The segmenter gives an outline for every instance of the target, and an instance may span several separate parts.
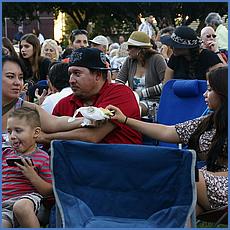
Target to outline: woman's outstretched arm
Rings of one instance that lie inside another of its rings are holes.
[[[175,126],[171,126],[163,125],[155,123],[151,123],[145,122],[131,118],[127,117],[122,113],[120,109],[112,105],[109,105],[105,108],[114,111],[114,116],[110,119],[115,119],[122,123],[123,123],[149,137],[162,141],[174,143],[180,143],[181,141],[176,131]]]

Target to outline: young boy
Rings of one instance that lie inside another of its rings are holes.
[[[40,207],[41,200],[43,196],[47,196],[52,194],[51,173],[49,165],[49,157],[47,153],[37,148],[36,141],[41,131],[41,127],[39,113],[35,110],[26,107],[22,107],[10,113],[7,122],[7,130],[11,147],[4,150],[2,157],[2,227],[22,227],[39,228],[40,226],[39,221],[36,215]],[[21,159],[21,162],[16,162],[15,158]]]

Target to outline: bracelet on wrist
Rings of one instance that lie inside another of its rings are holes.
[[[126,115],[125,121],[122,123],[126,125],[128,118]]]

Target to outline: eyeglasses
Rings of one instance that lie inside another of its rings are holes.
[[[212,34],[208,34],[207,33],[206,38],[212,38],[210,37],[215,38],[216,38],[216,35],[214,34],[210,35]]]
[[[72,30],[71,35],[73,36],[77,36],[75,35],[81,34],[88,35],[88,32],[86,30],[82,29],[74,29],[76,30]]]

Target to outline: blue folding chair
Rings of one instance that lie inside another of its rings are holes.
[[[53,141],[51,145],[51,164],[53,175],[53,186],[56,203],[56,213],[52,217],[50,221],[52,223],[51,227],[62,228],[129,228],[184,227],[194,210],[196,203],[196,193],[194,173],[195,161],[195,152],[191,150],[182,150],[173,148],[139,145],[109,144],[98,144],[76,141]],[[192,219],[193,227],[195,227],[195,218]]]
[[[157,114],[157,122],[161,124],[169,125],[173,125],[182,122],[202,116],[202,115],[207,108],[203,95],[207,88],[207,82],[204,80],[182,80],[172,79],[167,82],[164,86],[162,92],[160,100],[159,107]],[[174,147],[177,145],[163,142],[159,142],[159,146],[169,146]]]

